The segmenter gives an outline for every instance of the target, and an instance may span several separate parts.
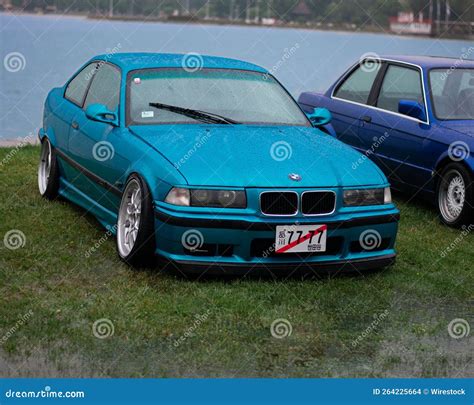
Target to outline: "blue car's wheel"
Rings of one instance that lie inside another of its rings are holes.
[[[49,140],[46,138],[42,140],[41,146],[40,159],[38,169],[38,185],[40,193],[44,197],[51,200],[57,198],[59,187],[59,171],[57,163],[56,156]]]
[[[450,226],[459,226],[473,221],[474,205],[474,194],[472,177],[466,168],[459,164],[454,163],[448,165],[442,170],[437,189],[437,203],[441,221]]]
[[[120,258],[129,264],[135,266],[140,267],[149,265],[153,262],[155,246],[154,233],[154,222],[152,200],[151,194],[145,181],[139,175],[132,175],[129,179],[126,185],[123,193],[118,215],[117,228],[117,250]]]

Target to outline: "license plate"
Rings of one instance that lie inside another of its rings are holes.
[[[276,227],[276,232],[275,249],[276,253],[317,252],[326,252],[327,229],[327,225],[285,225]]]

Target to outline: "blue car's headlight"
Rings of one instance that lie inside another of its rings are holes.
[[[357,206],[376,205],[380,205],[392,203],[390,187],[385,188],[371,189],[356,189],[344,190],[344,206]]]
[[[203,189],[172,188],[166,197],[165,202],[175,205],[186,206],[205,207],[228,208],[246,208],[247,203],[245,191],[237,190],[225,190]]]

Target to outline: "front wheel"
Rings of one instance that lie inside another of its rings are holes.
[[[48,138],[44,138],[41,143],[40,159],[38,169],[38,185],[40,194],[51,201],[57,197],[59,188],[59,170],[55,153]]]
[[[474,210],[474,194],[472,177],[468,170],[463,166],[457,163],[453,163],[446,166],[441,173],[437,188],[437,204],[441,221],[447,225],[455,227],[472,222]]]
[[[130,265],[138,267],[148,266],[153,263],[155,246],[154,223],[152,200],[151,194],[145,181],[139,176],[134,174],[129,179],[126,185],[123,193],[118,215],[117,228],[117,249],[119,257]]]

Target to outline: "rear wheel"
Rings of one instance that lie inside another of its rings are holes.
[[[132,266],[141,267],[148,266],[154,262],[155,239],[154,232],[154,220],[151,194],[147,185],[143,179],[139,176],[134,174],[129,179],[126,185],[123,193],[118,215],[117,228],[117,250],[120,258]]]
[[[441,173],[437,188],[437,203],[441,221],[447,225],[455,227],[472,222],[474,210],[474,188],[472,177],[468,170],[464,166],[454,163],[446,166]]]
[[[59,170],[55,153],[48,138],[44,138],[41,145],[40,159],[38,169],[38,185],[40,194],[51,201],[57,197],[59,188]]]

